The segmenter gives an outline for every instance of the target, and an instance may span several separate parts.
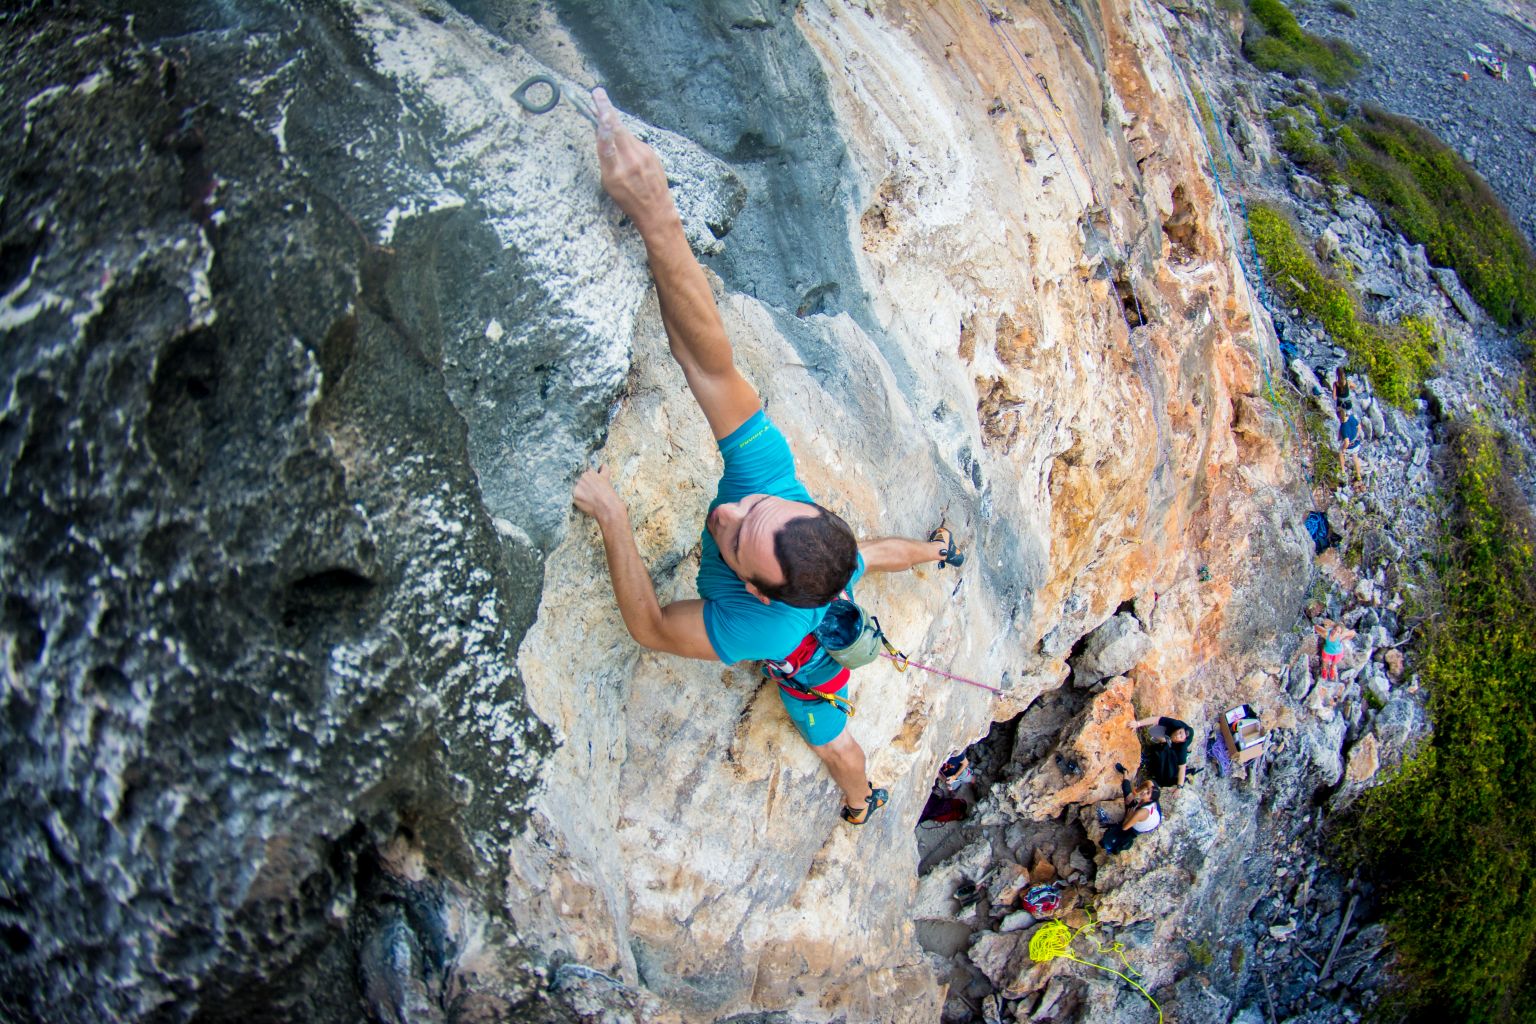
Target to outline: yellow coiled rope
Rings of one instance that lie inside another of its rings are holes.
[[[1159,1005],[1142,986],[1126,974],[1109,967],[1080,958],[1071,951],[1071,944],[1080,935],[1096,928],[1097,922],[1091,919],[1088,924],[1074,931],[1062,922],[1054,920],[1048,922],[1035,933],[1029,944],[1029,954],[1033,962],[1046,962],[1060,957],[1114,974],[1130,984],[1148,1000],[1157,1012],[1158,1024],[1162,1024],[1163,1014]],[[1130,967],[1124,955],[1124,945],[1117,940],[1106,946],[1090,935],[1099,954],[1111,953],[1119,956],[1128,974],[1139,974]]]

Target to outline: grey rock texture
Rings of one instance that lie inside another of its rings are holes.
[[[526,708],[512,653],[536,610],[543,555],[566,512],[569,475],[599,435],[627,368],[627,336],[647,281],[634,252],[614,260],[617,219],[585,182],[535,155],[587,135],[582,126],[518,114],[504,90],[539,64],[459,21],[400,5],[158,7],[136,19],[37,8],[4,16],[3,219],[3,552],[6,651],[3,807],[19,823],[4,835],[5,1008],[12,1019],[245,1019],[254,1005],[275,1019],[354,1019],[362,992],[376,1005],[447,1007],[456,962],[477,959],[481,1009],[519,1004],[538,982],[498,916],[442,909],[487,904],[482,873],[520,826],[549,733]],[[392,894],[376,847],[408,836],[433,865],[430,899]],[[703,205],[723,225],[739,186],[696,149],[673,164]]]
[[[1090,686],[1103,679],[1130,671],[1150,648],[1152,641],[1131,612],[1120,612],[1096,629],[1084,640],[1081,653],[1073,660],[1073,683],[1079,686]]]

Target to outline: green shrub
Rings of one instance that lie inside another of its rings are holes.
[[[1274,208],[1257,203],[1249,208],[1249,224],[1266,276],[1279,294],[1307,315],[1320,322],[1332,339],[1348,351],[1352,363],[1367,374],[1378,397],[1401,407],[1410,407],[1432,370],[1438,351],[1438,340],[1430,323],[1417,317],[1407,317],[1392,327],[1381,327],[1362,319],[1356,300],[1346,284],[1324,269],[1301,241],[1289,219]]]
[[[1364,58],[1345,42],[1316,36],[1303,30],[1289,9],[1279,0],[1248,0],[1251,19],[1243,40],[1243,53],[1255,66],[1297,78],[1310,77],[1329,85],[1340,85],[1352,78],[1365,63]]]
[[[1536,886],[1536,715],[1536,560],[1532,560],[1536,530],[1516,484],[1508,446],[1484,426],[1457,424],[1447,443],[1452,507],[1439,556],[1444,607],[1425,630],[1422,661],[1435,735],[1386,784],[1367,793],[1340,838],[1346,851],[1367,859],[1380,883],[1390,938],[1399,955],[1398,975],[1408,983],[1401,1007],[1421,1019],[1487,1022],[1531,1021],[1536,1010],[1536,919],[1528,901]]]
[[[1303,414],[1303,421],[1312,449],[1312,481],[1314,485],[1330,492],[1341,486],[1343,482],[1340,461],[1333,449],[1336,432],[1336,424],[1309,402]]]
[[[1410,120],[1368,106],[1346,124],[1338,120],[1348,109],[1346,102],[1331,96],[1320,102],[1298,93],[1290,96],[1291,105],[1276,107],[1269,115],[1280,149],[1296,164],[1322,180],[1349,185],[1409,240],[1423,244],[1432,263],[1455,269],[1470,294],[1500,325],[1536,325],[1536,252],[1479,174],[1429,131]]]
[[[1341,180],[1339,163],[1308,125],[1298,125],[1284,129],[1279,139],[1280,148],[1296,164],[1315,176],[1330,181]]]
[[[1424,244],[1432,262],[1454,268],[1470,293],[1495,320],[1505,326],[1536,323],[1536,253],[1482,178],[1432,133],[1410,120],[1368,106],[1339,140],[1347,157],[1344,172],[1349,183],[1411,240]]]
[[[1331,10],[1342,15],[1352,18],[1357,17],[1357,12],[1353,5],[1345,0],[1331,0],[1329,6]]]

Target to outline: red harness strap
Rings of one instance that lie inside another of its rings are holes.
[[[788,657],[780,661],[767,663],[775,672],[782,692],[798,700],[813,701],[824,699],[808,695],[791,687],[781,680],[783,676],[792,676],[811,660],[821,648],[819,642],[814,634],[808,634]],[[834,693],[847,684],[851,673],[847,668],[843,668],[827,682],[809,688],[818,693]]]

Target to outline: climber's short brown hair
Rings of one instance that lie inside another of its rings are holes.
[[[857,541],[851,529],[843,519],[819,504],[813,504],[818,514],[799,517],[786,523],[774,537],[774,551],[785,579],[780,585],[756,580],[749,581],[766,597],[799,608],[818,608],[831,603],[847,586],[857,566]]]

